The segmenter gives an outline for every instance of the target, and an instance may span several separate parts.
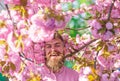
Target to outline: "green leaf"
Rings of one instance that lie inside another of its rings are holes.
[[[75,0],[77,1],[82,4],[82,3],[86,3],[86,0]]]
[[[85,20],[86,20],[92,17],[92,16],[89,12],[85,12],[85,13],[80,14],[80,17],[84,19]]]
[[[75,0],[82,4],[84,3],[88,5],[92,4],[96,1],[94,0]]]
[[[84,21],[79,21],[81,20],[77,21],[78,25],[78,28],[86,28],[87,26],[86,22]]]
[[[78,33],[78,31],[74,30],[70,30],[69,35],[72,37],[76,37],[76,36]]]
[[[87,29],[83,29],[85,30],[78,31],[78,33],[81,37],[83,34],[91,34],[89,30]]]
[[[64,64],[66,66],[69,68],[72,68],[74,66],[74,62],[70,60],[66,60]]]
[[[69,3],[62,3],[62,9],[63,11],[67,11],[71,9],[72,9],[72,3],[68,2]]]
[[[78,1],[74,1],[72,4],[73,9],[79,9],[80,7],[80,2]]]
[[[2,75],[2,73],[0,73],[0,81],[8,81],[8,78]]]
[[[73,28],[74,28],[74,24],[75,24],[73,20],[72,20],[68,23],[68,27]]]

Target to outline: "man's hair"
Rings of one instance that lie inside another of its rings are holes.
[[[56,31],[54,34],[53,39],[59,38],[63,43],[64,41],[64,40],[62,36]]]

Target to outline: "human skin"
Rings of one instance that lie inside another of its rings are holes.
[[[45,43],[45,47],[46,61],[46,65],[47,65],[49,69],[53,70],[53,72],[59,71],[59,70],[63,65],[64,59],[64,55],[65,49],[63,41],[58,38],[54,38],[56,39],[53,39]]]

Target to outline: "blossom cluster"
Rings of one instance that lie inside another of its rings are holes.
[[[95,4],[89,5],[89,7],[83,7],[86,5],[82,4],[82,10],[86,11],[92,15],[88,20],[88,24],[91,28],[91,30],[90,34],[77,35],[75,38],[70,37],[66,32],[65,29],[64,31],[66,25],[72,17],[73,16],[77,14],[81,14],[80,9],[77,8],[76,11],[70,7],[72,2],[77,4],[77,0],[4,0],[5,6],[6,6],[6,10],[2,10],[0,13],[0,67],[0,71],[4,75],[9,77],[13,81],[30,81],[34,79],[37,81],[40,81],[40,68],[45,61],[44,46],[44,41],[49,41],[53,36],[56,31],[60,32],[64,40],[66,48],[66,57],[68,55],[67,54],[76,53],[72,57],[67,59],[67,60],[71,60],[75,62],[75,63],[72,68],[78,71],[80,76],[80,77],[79,81],[119,81],[120,73],[119,69],[120,67],[120,57],[119,53],[120,47],[120,43],[119,45],[120,39],[119,34],[120,28],[120,20],[119,22],[120,14],[120,1],[118,0],[112,1],[114,0],[95,0]],[[62,12],[62,7],[61,3],[65,3],[68,2],[67,7],[66,9],[66,4],[65,6],[66,10],[68,10],[64,12],[64,9]],[[94,37],[97,41],[92,44],[88,45],[90,43],[87,43],[93,39]],[[68,9],[71,9],[70,12]],[[76,30],[80,32],[82,31]],[[80,6],[79,3],[78,6]]]

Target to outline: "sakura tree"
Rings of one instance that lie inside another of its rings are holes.
[[[66,54],[65,59],[66,57],[65,65],[69,67],[74,69],[79,72],[80,77],[79,81],[119,81],[120,74],[119,70],[120,66],[120,43],[119,45],[120,39],[119,33],[120,29],[120,0],[4,0],[5,10],[1,10],[0,15],[0,70],[3,75],[9,77],[13,81],[40,81],[41,79],[40,69],[42,65],[45,62],[44,57],[44,41],[48,41],[48,40],[52,39],[54,32],[58,31],[65,41],[66,50]]]

